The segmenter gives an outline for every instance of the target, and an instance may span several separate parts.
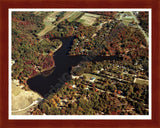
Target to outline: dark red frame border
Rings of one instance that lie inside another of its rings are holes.
[[[160,20],[160,0],[132,0],[134,1],[126,0],[112,0],[107,1],[103,0],[66,0],[57,0],[47,1],[40,0],[42,1],[34,0],[30,1],[26,0],[16,0],[12,1],[8,0],[0,0],[0,87],[0,128],[17,128],[40,127],[38,128],[47,127],[49,128],[54,127],[65,127],[63,128],[70,127],[98,127],[96,128],[103,127],[120,127],[118,128],[131,127],[156,128],[160,128],[160,99],[159,101],[160,95],[159,91],[160,89],[160,70],[159,66],[160,62],[159,52],[160,44],[159,38],[160,34],[158,30],[160,30],[160,24],[159,26]],[[151,8],[152,10],[152,120],[9,120],[8,117],[8,28],[8,8]]]

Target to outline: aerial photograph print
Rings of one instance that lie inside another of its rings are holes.
[[[31,118],[72,119],[110,119],[115,118],[132,119],[151,118],[151,30],[150,26],[151,9],[65,9],[9,9],[9,96],[9,114],[10,118]]]

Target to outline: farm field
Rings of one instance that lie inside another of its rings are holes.
[[[45,35],[46,33],[50,31],[55,27],[61,22],[66,19],[68,19],[69,22],[76,21],[77,21],[84,24],[85,25],[92,25],[100,15],[93,14],[81,12],[76,12],[68,11],[70,12],[65,12],[63,17],[60,20],[56,21],[57,17],[56,16],[61,13],[60,11],[56,11],[52,13],[47,16],[43,21],[45,25],[45,28],[36,35],[40,37],[41,37]],[[36,14],[38,14],[37,12]],[[54,21],[54,25],[53,23]]]
[[[56,15],[60,13],[61,12],[56,12],[58,11],[51,13],[50,15],[46,17],[43,21],[45,25],[45,28],[37,34],[37,35],[41,37],[42,36],[46,34],[47,32],[52,30],[52,29],[56,26],[51,23],[54,22],[56,19]]]
[[[72,13],[75,13],[73,12],[65,12],[63,18],[58,21],[56,21],[54,25],[51,23],[55,21],[57,17],[55,16],[58,15],[60,12],[57,11],[52,13],[44,19],[45,28],[37,34],[39,37],[44,36],[47,32],[51,31],[55,26],[56,28],[56,25],[60,23],[62,21],[69,18],[70,17]]]
[[[91,25],[95,22],[98,17],[100,17],[100,15],[93,14],[87,13],[86,13],[77,21],[84,24],[85,25]]]
[[[73,12],[68,19],[69,22],[71,22],[80,18],[84,13],[85,12]]]

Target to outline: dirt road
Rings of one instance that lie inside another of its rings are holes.
[[[148,44],[149,44],[149,39],[146,33],[139,24],[139,21],[138,21],[136,16],[134,15],[132,11],[130,13],[134,19],[134,20],[137,24],[138,28],[140,29],[144,36]]]
[[[64,20],[69,18],[73,12],[69,11],[70,12],[65,12],[63,17],[58,21],[54,22],[56,23],[54,24],[51,23],[56,20],[56,15],[60,13],[61,12],[54,12],[52,13],[43,20],[45,25],[45,28],[42,30],[37,34],[39,37],[43,36],[48,32],[50,31],[55,27],[61,22]]]
[[[108,22],[106,21],[102,23],[98,26],[96,31],[92,36],[91,38],[95,37],[97,34],[95,33],[97,32],[100,30],[102,30],[100,29],[104,26],[102,25]]]
[[[37,100],[38,99],[42,99],[42,97],[37,93],[33,91],[26,91],[23,89],[22,89],[18,86],[16,85],[19,85],[19,82],[15,80],[12,80],[11,89],[11,114],[14,115],[26,115],[31,114],[27,112],[29,111],[31,107],[33,108],[36,102],[37,103],[38,103]]]

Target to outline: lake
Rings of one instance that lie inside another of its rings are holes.
[[[68,51],[69,51],[71,46],[73,42],[74,37],[68,37],[66,38],[62,38],[61,40],[63,43],[62,47],[58,50],[55,53],[53,57],[55,62],[55,68],[52,70],[54,70],[52,74],[46,77],[41,74],[27,80],[27,84],[28,84],[30,89],[37,92],[44,97],[47,97],[50,93],[55,92],[57,92],[57,89],[61,88],[63,84],[71,79],[70,71],[72,66],[75,66],[79,64],[80,62],[85,61],[90,61],[90,60],[95,61],[99,61],[113,59],[117,58],[112,56],[110,57],[104,57],[99,56],[95,57],[94,58],[90,56],[91,57],[85,56],[68,56]]]

